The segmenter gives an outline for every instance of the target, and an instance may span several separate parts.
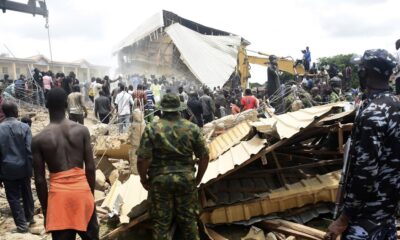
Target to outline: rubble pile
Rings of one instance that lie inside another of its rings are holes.
[[[217,233],[222,226],[244,226],[249,235],[241,234],[241,239],[322,239],[323,232],[303,225],[321,214],[329,214],[332,209],[340,176],[339,171],[343,155],[343,139],[349,135],[352,125],[353,111],[343,112],[344,103],[338,103],[301,110],[277,116],[272,114],[266,119],[257,119],[257,111],[249,111],[240,119],[232,115],[210,123],[204,129],[204,134],[209,136],[210,163],[199,189],[199,198],[202,208],[201,221],[205,225],[203,239],[232,239],[229,233]],[[134,229],[142,229],[140,224],[145,224],[149,217],[147,211],[147,192],[140,183],[140,179],[133,170],[126,181],[116,180],[104,200],[98,206],[108,217],[117,216],[122,225],[103,235],[102,239],[114,239],[119,236],[123,239],[126,234]],[[143,126],[138,122],[132,125],[129,137],[119,136],[120,143],[107,150],[106,155],[114,149],[127,153],[123,148],[123,144],[132,144],[132,149],[136,149],[139,139],[132,141],[132,132],[141,130]],[[135,161],[125,161],[134,166]],[[102,155],[97,151],[97,156]],[[135,154],[132,150],[129,154]]]
[[[258,119],[256,111],[247,111],[241,116],[228,116],[210,123],[204,127],[204,132],[208,139],[208,146],[210,150],[210,163],[199,189],[199,200],[203,210],[200,217],[202,224],[204,224],[202,239],[321,239],[322,231],[303,225],[321,214],[329,214],[335,197],[340,175],[338,171],[341,165],[344,139],[350,134],[353,111],[341,112],[336,110],[344,108],[342,103],[305,109],[277,116],[272,114],[265,119]],[[120,134],[110,125],[88,123],[94,152],[96,168],[96,186],[95,197],[97,214],[102,226],[102,239],[124,239],[125,234],[136,234],[135,229],[147,229],[145,224],[149,217],[147,210],[147,192],[141,185],[136,166],[136,153],[145,125],[142,113],[135,110],[133,121],[127,133]],[[38,112],[32,115],[38,131],[48,120],[46,113]],[[47,239],[41,227],[34,231],[42,239]],[[241,230],[235,236],[231,235],[235,226]],[[42,226],[40,213],[37,217],[38,226]],[[0,200],[0,212],[3,217],[2,204]]]

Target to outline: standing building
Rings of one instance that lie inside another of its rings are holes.
[[[5,74],[9,75],[9,78],[14,80],[18,78],[20,74],[25,74],[29,79],[29,72],[35,68],[37,68],[41,71],[47,71],[51,70],[54,74],[58,72],[64,72],[67,76],[69,72],[73,71],[76,75],[79,80],[83,82],[91,81],[90,80],[91,77],[102,77],[108,73],[109,67],[97,65],[94,65],[83,59],[77,61],[71,62],[51,61],[43,55],[37,55],[32,57],[24,58],[14,58],[9,56],[5,54],[0,54],[0,79],[2,79]]]

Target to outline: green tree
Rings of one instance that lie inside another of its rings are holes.
[[[359,86],[358,78],[356,72],[357,74],[357,68],[351,60],[353,58],[354,54],[339,54],[341,55],[337,55],[330,57],[323,57],[318,59],[317,61],[320,67],[321,66],[330,65],[335,64],[338,68],[341,73],[348,65],[352,68],[352,72],[351,87],[355,88]]]

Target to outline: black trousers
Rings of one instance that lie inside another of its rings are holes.
[[[99,118],[102,123],[107,124],[109,123],[110,114],[100,114],[99,112]]]
[[[213,121],[214,119],[214,118],[213,114],[209,115],[203,115],[204,123],[205,124],[206,124]]]
[[[3,180],[6,195],[12,214],[15,223],[18,229],[22,229],[23,230],[28,228],[29,222],[33,220],[34,214],[34,202],[32,194],[31,185],[31,181],[30,177],[20,179],[16,180]],[[22,197],[22,202],[20,201]]]
[[[400,95],[400,77],[399,77],[395,79],[395,87],[396,95]]]
[[[69,120],[79,123],[83,125],[84,125],[84,115],[82,114],[74,114],[70,113],[69,116]]]
[[[99,238],[99,225],[97,219],[96,212],[96,208],[94,208],[94,212],[89,222],[88,227],[86,232],[83,232],[69,229],[65,230],[53,231],[51,232],[53,240],[75,240],[76,238],[76,234],[78,234],[82,240],[98,240]]]

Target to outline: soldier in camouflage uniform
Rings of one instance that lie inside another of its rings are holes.
[[[153,240],[169,239],[169,231],[174,220],[178,225],[185,240],[199,240],[199,235],[197,225],[197,220],[199,211],[197,191],[196,187],[200,183],[208,164],[208,150],[206,146],[200,130],[198,126],[180,117],[179,111],[183,110],[178,96],[173,94],[167,94],[162,98],[160,110],[164,113],[159,122],[150,123],[146,128],[143,134],[139,148],[137,152],[138,158],[138,169],[143,186],[149,191],[149,196],[150,204],[149,208],[151,217],[153,221]],[[199,159],[197,176],[195,176],[195,166],[196,162],[193,158],[193,153]]]
[[[384,50],[367,50],[361,60],[359,74],[361,88],[365,90],[366,96],[357,113],[352,134],[352,144],[349,157],[350,163],[349,176],[346,184],[343,211],[339,218],[331,224],[325,238],[333,240],[338,235],[342,233],[342,239],[392,239],[396,239],[395,213],[399,206],[400,194],[400,100],[389,92],[389,78],[395,65],[394,57]]]

